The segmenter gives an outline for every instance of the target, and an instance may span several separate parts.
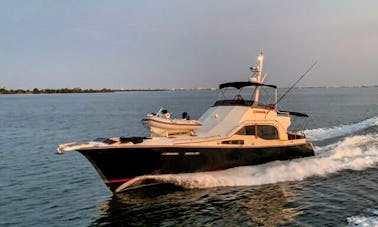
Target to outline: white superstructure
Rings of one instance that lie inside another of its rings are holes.
[[[116,142],[110,145],[102,144],[111,147],[120,147],[169,146],[202,147],[261,147],[292,146],[306,143],[305,135],[301,134],[287,132],[291,122],[290,114],[296,115],[300,113],[286,112],[280,112],[277,108],[277,90],[275,85],[262,84],[262,73],[264,57],[262,51],[258,57],[256,66],[250,68],[253,73],[249,81],[224,83],[220,85],[220,89],[232,87],[239,89],[251,86],[255,87],[251,100],[245,100],[239,94],[234,99],[224,100],[219,100],[202,115],[198,120],[178,119],[171,119],[169,112],[164,112],[161,108],[157,114],[148,114],[143,120],[143,124],[151,131],[151,137],[138,141],[137,143],[125,142],[120,138],[109,138]],[[275,89],[274,102],[265,104],[260,102],[260,91],[261,87],[266,87]],[[69,145],[62,145],[60,151],[71,150]],[[303,113],[296,116],[308,116]],[[94,146],[101,146],[100,143]],[[77,143],[74,148],[77,149]]]

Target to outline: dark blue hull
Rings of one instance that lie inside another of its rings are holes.
[[[239,147],[231,148],[195,148],[173,147],[129,148],[118,148],[79,150],[93,165],[111,191],[115,191],[118,186],[136,177],[144,175],[165,174],[186,173],[210,171],[222,170],[234,167],[256,165],[278,160],[287,160],[306,157],[314,155],[313,146],[309,143],[301,145],[280,147],[258,148],[243,148]]]

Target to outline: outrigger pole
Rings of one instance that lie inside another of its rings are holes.
[[[313,67],[317,64],[317,61],[315,61],[306,71],[291,87],[280,97],[276,103],[276,105],[291,91],[304,76],[311,71]]]

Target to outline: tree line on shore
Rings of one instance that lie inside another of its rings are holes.
[[[0,94],[53,94],[80,93],[107,93],[114,92],[113,90],[105,88],[101,89],[88,89],[74,88],[70,89],[70,88],[50,89],[41,89],[35,88],[31,90],[27,89],[28,90],[20,89],[9,89],[9,90],[4,87],[0,88]]]
[[[5,87],[1,87],[3,88],[0,88],[0,95],[3,94],[59,94],[80,93],[102,93],[123,92],[128,92],[149,91],[169,91],[173,89],[158,88],[136,89],[110,89],[106,88],[98,89],[92,89],[70,88],[48,89],[40,89],[36,88],[29,90],[31,89],[6,89]],[[181,90],[186,90],[184,89],[178,89]]]

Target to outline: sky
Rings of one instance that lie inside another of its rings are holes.
[[[230,1],[214,0],[150,0],[111,0],[107,1],[89,0],[42,1],[30,0],[0,0],[0,87],[15,89],[79,87],[84,88],[181,88],[216,87],[223,82],[247,80],[250,76],[249,67],[255,65],[258,53],[262,50],[265,56],[264,71],[268,76],[265,82],[276,84],[280,87],[288,87],[317,60],[318,62],[314,69],[300,82],[298,86],[345,86],[378,85],[378,0],[357,1],[353,0],[237,0]]]

